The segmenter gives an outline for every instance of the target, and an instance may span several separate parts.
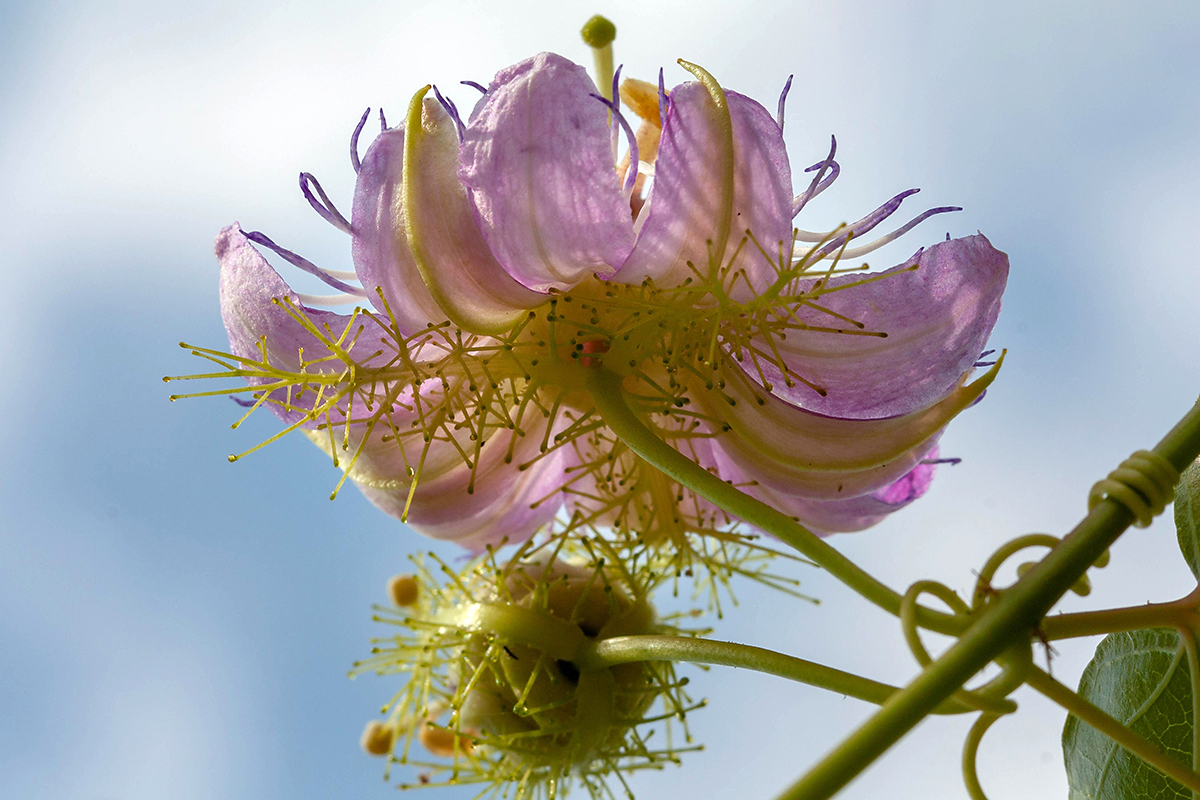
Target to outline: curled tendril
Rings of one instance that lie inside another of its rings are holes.
[[[1053,550],[1062,540],[1049,534],[1025,534],[1000,546],[984,563],[971,596],[971,609],[973,614],[988,604],[998,593],[991,581],[1004,562],[1025,549],[1033,547],[1047,547]],[[1084,596],[1092,591],[1092,583],[1082,574],[1070,589],[1077,595]],[[1102,570],[1109,562],[1109,552],[1105,551],[1092,565]],[[1018,575],[1023,575],[1030,564],[1023,564],[1018,567]]]
[[[915,658],[922,667],[928,667],[933,661],[920,638],[917,619],[918,601],[921,595],[930,594],[942,601],[957,616],[969,616],[972,610],[953,590],[941,583],[930,580],[923,580],[915,583],[907,590],[901,602],[899,616],[906,642]],[[976,690],[959,690],[952,696],[958,703],[971,709],[1000,715],[1016,711],[1016,704],[1006,696],[1022,683],[1027,659],[1020,655],[1010,658],[1001,675]]]
[[[983,736],[993,723],[1003,715],[985,712],[980,715],[972,726],[964,742],[962,757],[962,768],[964,783],[971,800],[988,800],[979,782],[976,769],[976,760],[977,752]]]
[[[1145,528],[1173,499],[1175,486],[1179,481],[1180,473],[1166,458],[1147,450],[1138,450],[1123,462],[1119,467],[1093,486],[1088,497],[1089,510],[1105,498],[1115,501],[1126,507],[1135,518],[1135,526]]]
[[[948,587],[938,582],[930,580],[921,580],[909,587],[901,602],[899,615],[905,638],[915,658],[922,667],[928,666],[933,660],[921,642],[917,622],[918,600],[922,594],[932,594],[947,605],[955,615],[968,615],[971,608]]]
[[[1011,557],[1021,551],[1033,547],[1055,548],[1060,542],[1061,538],[1045,533],[1031,533],[1016,538],[1004,544],[991,555],[980,570],[973,593],[971,608],[972,612],[979,610],[991,600],[997,593],[992,583],[992,579],[1001,566]],[[1090,583],[1084,574],[1070,589],[1078,594],[1085,595],[1090,592]],[[1101,569],[1108,564],[1109,557],[1106,551],[1093,565]]]

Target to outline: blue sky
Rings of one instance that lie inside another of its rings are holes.
[[[328,502],[337,473],[304,439],[286,439],[233,466],[224,459],[276,430],[267,414],[232,432],[238,409],[220,399],[168,404],[161,376],[196,370],[176,341],[222,346],[212,237],[235,219],[329,267],[349,268],[348,242],[312,214],[295,188],[299,170],[313,171],[344,208],[353,188],[346,141],[363,108],[383,106],[397,117],[419,85],[488,79],[498,69],[544,49],[587,63],[577,27],[596,10],[617,22],[616,56],[629,75],[683,80],[676,57],[701,63],[728,86],[772,106],[787,75],[795,72],[785,131],[794,169],[819,160],[836,132],[843,177],[803,217],[809,229],[855,218],[901,189],[922,186],[916,205],[964,205],[965,212],[933,219],[876,257],[880,267],[900,262],[921,244],[981,230],[1012,259],[1010,286],[992,344],[1010,349],[1007,364],[984,402],[963,415],[941,441],[963,464],[942,470],[929,496],[876,529],[833,542],[896,587],[929,576],[966,590],[986,555],[1008,538],[1029,531],[1065,532],[1083,512],[1087,488],[1132,450],[1152,444],[1194,400],[1198,387],[1195,221],[1200,215],[1200,6],[1189,2],[883,2],[505,3],[195,3],[142,1],[0,4],[0,169],[7,197],[0,219],[0,272],[10,297],[0,321],[0,433],[8,456],[0,460],[0,797],[99,800],[395,796],[355,741],[364,722],[393,690],[383,679],[344,677],[373,634],[368,610],[407,555],[429,545],[350,491]],[[692,728],[707,749],[676,768],[634,781],[640,796],[772,796],[869,713],[867,705],[744,673],[691,671],[696,694],[711,698]],[[895,682],[915,674],[897,625],[813,569],[795,572],[822,604],[816,607],[746,588],[716,635],[783,650]],[[1022,712],[992,728],[980,755],[982,782],[998,797],[1064,797],[1058,739],[1063,715],[1036,696],[1021,694]],[[965,798],[956,767],[966,720],[931,720],[846,791],[845,798]],[[1168,521],[1124,537],[1086,606],[1172,598],[1191,588]],[[1075,681],[1094,643],[1063,644],[1054,674]]]

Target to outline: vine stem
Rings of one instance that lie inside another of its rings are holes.
[[[1156,627],[1181,627],[1200,628],[1200,614],[1197,610],[1200,605],[1200,586],[1188,595],[1178,600],[1165,603],[1152,603],[1128,607],[1059,615],[1046,618],[1041,629],[1047,640],[1054,640],[1137,630]]]
[[[632,635],[611,638],[596,642],[575,662],[584,670],[604,668],[626,663],[649,661],[669,661],[728,666],[756,671],[835,692],[879,705],[901,689],[894,686],[820,664],[756,646],[698,638],[663,635]],[[937,708],[933,713],[950,714],[965,713],[975,709],[951,699]]]
[[[715,504],[727,512],[789,545],[829,572],[863,597],[897,617],[902,605],[902,595],[872,576],[833,547],[790,517],[751,497],[707,471],[662,440],[634,413],[626,400],[620,376],[602,367],[593,367],[588,374],[588,388],[598,413],[613,433],[640,457],[680,484]],[[968,625],[964,618],[921,607],[916,610],[917,621],[923,627],[948,635],[959,635]]]
[[[1106,498],[1097,503],[1068,536],[984,611],[952,646],[821,761],[781,795],[781,800],[826,800],[844,787],[947,697],[964,685],[972,676],[1012,645],[1027,641],[1051,608],[1135,519],[1131,511],[1116,501]],[[1181,472],[1200,454],[1200,405],[1195,405],[1154,449]]]
[[[1171,778],[1195,792],[1200,791],[1200,775],[1185,765],[1170,757],[1155,745],[1038,668],[1034,668],[1026,676],[1026,683],[1064,708],[1070,713],[1107,736],[1136,756]]]

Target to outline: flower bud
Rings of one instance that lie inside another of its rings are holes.
[[[620,748],[629,729],[629,720],[639,720],[655,698],[651,668],[644,663],[622,665],[590,672],[572,654],[582,654],[592,643],[616,636],[657,633],[656,614],[647,600],[639,600],[609,581],[602,571],[556,561],[549,564],[533,563],[520,566],[506,578],[507,603],[491,608],[490,635],[477,638],[466,648],[464,676],[473,686],[461,700],[459,724],[480,731],[481,740],[508,751],[507,758],[517,764],[534,767],[556,763],[561,769],[585,764],[606,748]],[[538,629],[537,642],[522,633],[528,625]]]
[[[648,597],[650,583],[642,584],[634,572],[608,567],[602,559],[589,562],[528,555],[536,546],[526,544],[507,564],[497,564],[490,555],[457,573],[441,564],[450,581],[440,584],[419,560],[417,575],[393,580],[388,589],[396,603],[390,617],[380,608],[380,618],[403,631],[393,638],[376,640],[375,657],[356,665],[356,672],[400,673],[409,678],[389,709],[388,736],[405,739],[405,743],[376,744],[375,729],[369,727],[362,744],[369,752],[394,752],[395,762],[406,763],[409,743],[414,737],[433,757],[448,760],[443,766],[421,761],[422,775],[467,781],[552,783],[562,790],[573,777],[607,772],[620,763],[623,770],[657,766],[678,756],[672,747],[651,752],[641,743],[650,732],[637,729],[644,725],[668,725],[693,707],[669,662],[639,662],[607,666],[592,655],[598,642],[612,637],[678,633],[678,629],[658,619]],[[396,589],[402,585],[407,590],[399,603]],[[648,714],[657,701],[661,712]]]

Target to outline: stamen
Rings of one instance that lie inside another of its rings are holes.
[[[781,94],[778,102],[777,113],[777,123],[782,133],[784,125],[785,103],[793,81],[794,75],[789,75]]]
[[[246,238],[271,250],[294,266],[318,278],[328,285],[346,294],[365,298],[366,294],[363,289],[349,285],[335,277],[329,272],[318,267],[297,254],[278,245],[265,235],[257,231],[245,232]]]
[[[465,85],[476,89],[481,92],[482,95],[487,95],[488,89],[479,83],[474,81],[466,80],[464,81],[460,81],[460,85]]]
[[[614,73],[609,93],[605,95],[609,102],[610,111],[619,112],[620,104],[619,86],[620,74],[624,65],[619,65]],[[618,163],[619,141],[619,128],[615,113],[610,113],[610,144],[613,162]]]
[[[629,142],[630,164],[640,164],[637,139],[632,129],[619,110],[619,101],[613,101],[596,94],[590,95],[605,105],[613,113],[614,125],[619,124],[624,131]],[[623,190],[627,198],[632,194],[639,169],[627,169],[624,179]]]
[[[432,86],[436,98],[446,112],[454,121],[459,142],[461,143],[464,137],[465,132],[465,128],[455,104],[450,100],[442,96],[436,85]]]
[[[893,214],[900,206],[904,199],[920,191],[919,189],[911,189],[900,193],[861,219],[848,226],[847,230],[836,237],[817,252],[817,258],[821,258],[842,247],[852,238],[856,238],[869,231]]]
[[[929,217],[943,213],[961,211],[962,207],[938,207],[926,211],[896,230],[877,239],[865,245],[845,250],[841,258],[856,258],[874,251],[895,240]]]
[[[388,129],[385,116],[384,111],[381,107],[379,110],[379,117],[381,129],[381,132],[384,132]]]
[[[610,98],[614,107],[619,109],[621,100],[619,91],[620,81],[620,75],[623,68],[623,64],[617,67],[612,79]]]
[[[295,293],[301,303],[308,307],[317,306],[336,306],[354,304],[358,302],[366,293],[357,296],[344,293],[329,295],[312,295],[301,293]]]
[[[792,214],[793,218],[803,209],[805,205],[831,185],[836,179],[840,171],[840,167],[834,159],[836,153],[837,145],[835,136],[831,136],[831,149],[826,159],[807,168],[804,172],[817,172],[805,193],[793,200]],[[826,170],[831,170],[829,177],[825,178]]]
[[[300,187],[304,196],[314,210],[328,222],[347,234],[354,234],[350,224],[339,212],[329,198],[315,177],[311,173],[301,172],[299,178]],[[309,187],[310,182],[316,188],[316,192],[320,197],[320,203],[314,195]]]
[[[350,141],[350,153],[352,166],[356,174],[360,173],[361,163],[358,151],[358,142],[361,132],[365,125],[370,113],[371,109],[368,107],[360,119],[352,134]]]

